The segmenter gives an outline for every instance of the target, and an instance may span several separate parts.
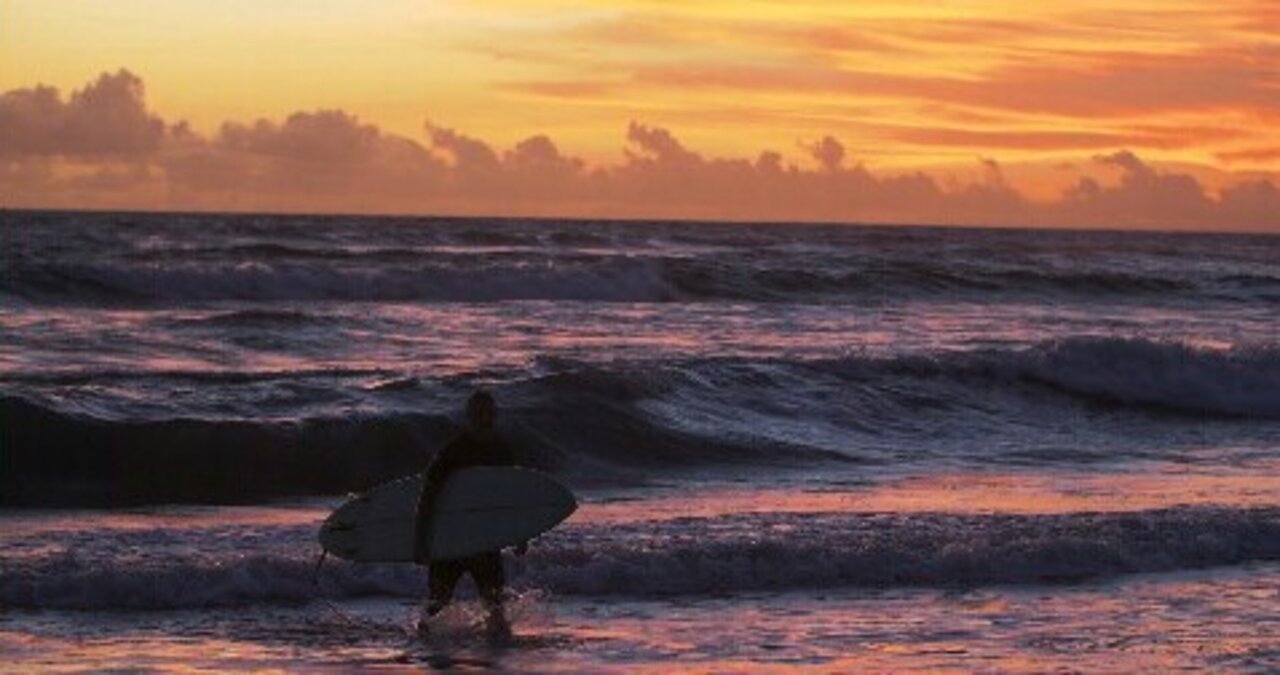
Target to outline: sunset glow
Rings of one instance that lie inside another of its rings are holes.
[[[685,5],[627,0],[589,3],[488,1],[271,3],[63,2],[0,2],[0,148],[5,206],[275,210],[915,222],[1183,227],[1274,230],[1280,226],[1280,10],[1264,0],[1024,3],[998,0],[951,2],[707,2]],[[52,118],[29,100],[37,85],[57,88],[59,105],[85,104],[86,128],[47,131],[61,141],[40,144],[37,121]],[[745,211],[730,196],[778,185],[765,210]],[[823,189],[821,177],[853,172]],[[311,174],[311,182],[281,175]]]

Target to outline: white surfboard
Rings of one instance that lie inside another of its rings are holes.
[[[568,517],[577,507],[576,499],[568,489],[546,474],[523,468],[478,466],[459,469],[448,478],[437,499],[428,550],[432,560],[460,558],[519,544],[550,529]],[[413,562],[416,511],[424,478],[420,474],[389,482],[348,500],[324,521],[318,538],[324,549],[337,557],[360,562]]]

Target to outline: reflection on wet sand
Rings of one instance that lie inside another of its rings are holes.
[[[367,600],[344,603],[352,621],[339,620],[317,605],[269,610],[250,608],[174,613],[161,619],[108,618],[53,612],[25,624],[21,633],[0,620],[0,645],[11,667],[56,672],[59,664],[75,664],[75,669],[256,670],[267,672],[322,669],[409,672],[432,669],[496,668],[516,671],[655,672],[683,668],[707,672],[771,672],[798,668],[826,672],[939,670],[1159,672],[1177,668],[1266,670],[1280,659],[1280,618],[1274,610],[1280,598],[1276,583],[1280,570],[1273,563],[1234,570],[1160,575],[1055,589],[1051,594],[1032,588],[914,590],[902,589],[765,594],[655,601],[631,600],[596,601],[538,597],[538,605],[516,623],[514,637],[496,641],[462,627],[443,639],[422,642],[407,636],[412,607],[402,602]],[[103,621],[120,623],[120,631],[104,631]]]

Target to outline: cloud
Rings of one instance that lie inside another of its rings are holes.
[[[580,159],[563,155],[550,138],[544,135],[536,135],[520,141],[510,150],[503,153],[502,166],[506,175],[505,195],[514,202],[526,204],[527,213],[535,212],[528,205],[542,203],[547,205],[570,204],[580,193],[574,189],[583,179],[586,169],[585,163]],[[554,207],[546,210],[537,210],[539,214],[555,214]]]
[[[505,72],[496,93],[517,106],[536,106],[542,119],[556,112],[581,121],[598,139],[602,120],[625,115],[662,124],[748,157],[758,149],[739,140],[759,135],[776,147],[829,134],[840,135],[851,156],[913,166],[980,154],[997,154],[1007,161],[1055,161],[1129,149],[1155,160],[1203,164],[1196,174],[1218,192],[1222,185],[1205,174],[1222,169],[1280,171],[1280,160],[1261,149],[1274,146],[1280,115],[1280,48],[1274,1],[1259,0],[1115,3],[1031,3],[1012,13],[988,3],[866,2],[838,3],[798,0],[784,10],[719,3],[684,5],[626,1],[587,13],[561,1],[507,9],[530,18],[495,28],[507,38],[465,47],[488,54],[515,49],[528,69]]]
[[[1105,149],[1132,144],[1153,148],[1183,147],[1193,142],[1185,135],[1171,134],[1167,136],[1157,134],[1113,133],[1075,131],[988,131],[939,127],[927,128],[913,128],[893,130],[889,134],[892,138],[922,145],[938,145],[948,147],[957,147],[1048,150],[1077,149]]]
[[[1225,189],[1218,200],[1218,212],[1213,215],[1222,217],[1225,222],[1238,223],[1244,226],[1253,225],[1260,229],[1280,230],[1277,213],[1280,213],[1280,188],[1266,180],[1251,180]]]
[[[1078,137],[1084,149],[1099,150],[1103,122],[1165,114],[1204,119],[1234,118],[1225,124],[1264,134],[1266,120],[1280,114],[1280,71],[1270,66],[1280,55],[1279,16],[1270,0],[1221,0],[1217,2],[1031,3],[1013,13],[981,3],[908,3],[873,0],[855,3],[801,2],[781,14],[718,3],[685,6],[624,2],[608,11],[588,13],[549,9],[546,3],[510,11],[563,19],[511,23],[502,50],[519,43],[523,61],[553,66],[563,79],[505,83],[507,89],[548,97],[580,99],[643,93],[643,100],[676,100],[720,94],[719,89],[752,96],[752,101],[812,101],[816,96],[853,103],[871,97],[900,104],[871,121],[890,124],[906,106],[965,106],[1003,115],[1004,126],[986,132],[1044,132],[1026,127],[1026,116],[1068,118],[1075,124],[1037,142],[1072,147],[1070,132],[1097,122]],[[1177,138],[1138,138],[1125,143],[1142,147],[1172,147]],[[470,48],[487,52],[493,49],[487,42]],[[1184,147],[1198,141],[1194,137],[1180,141]]]
[[[192,204],[199,208],[235,208],[257,210],[357,211],[413,209],[421,192],[440,188],[449,172],[447,166],[418,142],[385,132],[341,110],[292,113],[280,124],[265,119],[248,124],[227,121],[210,140],[192,136],[170,143],[155,162],[165,174],[172,209]]]
[[[1280,145],[1276,146],[1256,147],[1230,151],[1219,152],[1216,156],[1221,160],[1228,163],[1249,162],[1275,162],[1280,161]]]
[[[824,170],[831,172],[838,171],[845,155],[845,148],[836,139],[830,136],[825,136],[822,140],[809,146],[809,150],[814,158]]]
[[[503,85],[502,88],[515,92],[550,98],[569,99],[599,99],[616,95],[620,83],[604,81],[588,81],[561,80],[553,81],[513,82]]]
[[[1276,92],[1280,87],[1280,73],[1257,67],[1251,53],[1213,52],[1181,56],[1120,53],[1095,57],[1099,62],[1086,65],[1060,61],[995,65],[979,76],[905,74],[805,62],[749,65],[714,63],[638,66],[634,74],[638,83],[659,87],[707,87],[731,90],[788,92],[793,94],[872,95],[951,104],[961,104],[1011,112],[1062,115],[1078,118],[1141,115],[1163,112],[1232,111],[1277,112]]]
[[[1104,187],[1092,178],[1085,178],[1067,190],[1058,206],[1068,220],[1135,225],[1187,226],[1209,222],[1216,213],[1218,204],[1207,195],[1199,182],[1191,175],[1159,172],[1128,150],[1094,158],[1099,164],[1116,167],[1123,173],[1120,183],[1113,187]]]
[[[428,124],[427,130],[434,148],[450,158],[456,171],[467,173],[483,173],[496,171],[501,166],[497,155],[485,142],[467,136],[447,128],[438,127]]]
[[[64,101],[57,89],[42,86],[13,90],[0,94],[0,157],[55,155],[78,157],[140,157],[155,152],[165,140],[166,126],[161,119],[146,110],[144,85],[141,79],[126,69],[113,73],[104,73],[95,81],[74,92]]]
[[[250,126],[229,122],[223,125],[217,141],[227,149],[283,158],[330,163],[360,162],[376,155],[380,138],[380,131],[372,125],[360,124],[356,118],[339,110],[321,110],[312,113],[300,112],[290,115],[283,124],[277,125],[267,120],[261,120]]]
[[[708,156],[690,147],[669,129],[633,120],[626,129],[621,160],[596,167],[563,152],[548,135],[532,135],[505,149],[448,127],[427,123],[421,141],[391,133],[341,110],[297,112],[280,121],[228,122],[207,138],[179,123],[170,125],[146,110],[141,79],[125,71],[106,75],[63,101],[56,90],[38,87],[0,94],[3,129],[29,131],[20,141],[7,132],[0,155],[0,207],[195,209],[584,217],[675,218],[996,225],[1280,230],[1280,190],[1268,179],[1240,178],[1214,194],[1190,174],[1161,169],[1128,150],[1100,154],[1078,165],[1082,176],[1054,200],[1031,200],[1015,189],[1017,168],[1008,169],[989,156],[975,158],[972,181],[941,180],[925,172],[893,173],[873,170],[848,151],[849,143],[830,134],[800,145],[811,168],[801,168],[776,151],[764,150],[753,158]]]

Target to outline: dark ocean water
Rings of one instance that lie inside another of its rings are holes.
[[[873,465],[883,467],[1117,464],[1145,461],[1232,463],[1274,449],[1280,430],[1280,237],[767,225],[48,213],[3,215],[3,352],[0,375],[9,447],[6,502],[45,505],[244,500],[358,488],[407,470],[451,429],[459,402],[474,386],[492,387],[507,410],[504,422],[545,465],[571,473],[627,481],[699,467],[749,473],[757,466]]]
[[[411,598],[421,590],[420,572],[394,566],[336,568],[319,589],[309,584],[316,523],[340,496],[419,469],[456,426],[461,401],[478,386],[493,390],[502,406],[501,427],[538,465],[563,477],[583,495],[585,509],[512,569],[523,586],[571,598],[710,597],[729,592],[1052,584],[1125,575],[1264,565],[1245,585],[1272,583],[1280,541],[1280,237],[799,225],[8,212],[0,214],[0,409],[3,415],[5,536],[0,604],[25,609],[150,611],[216,607],[262,608],[317,599]]]

